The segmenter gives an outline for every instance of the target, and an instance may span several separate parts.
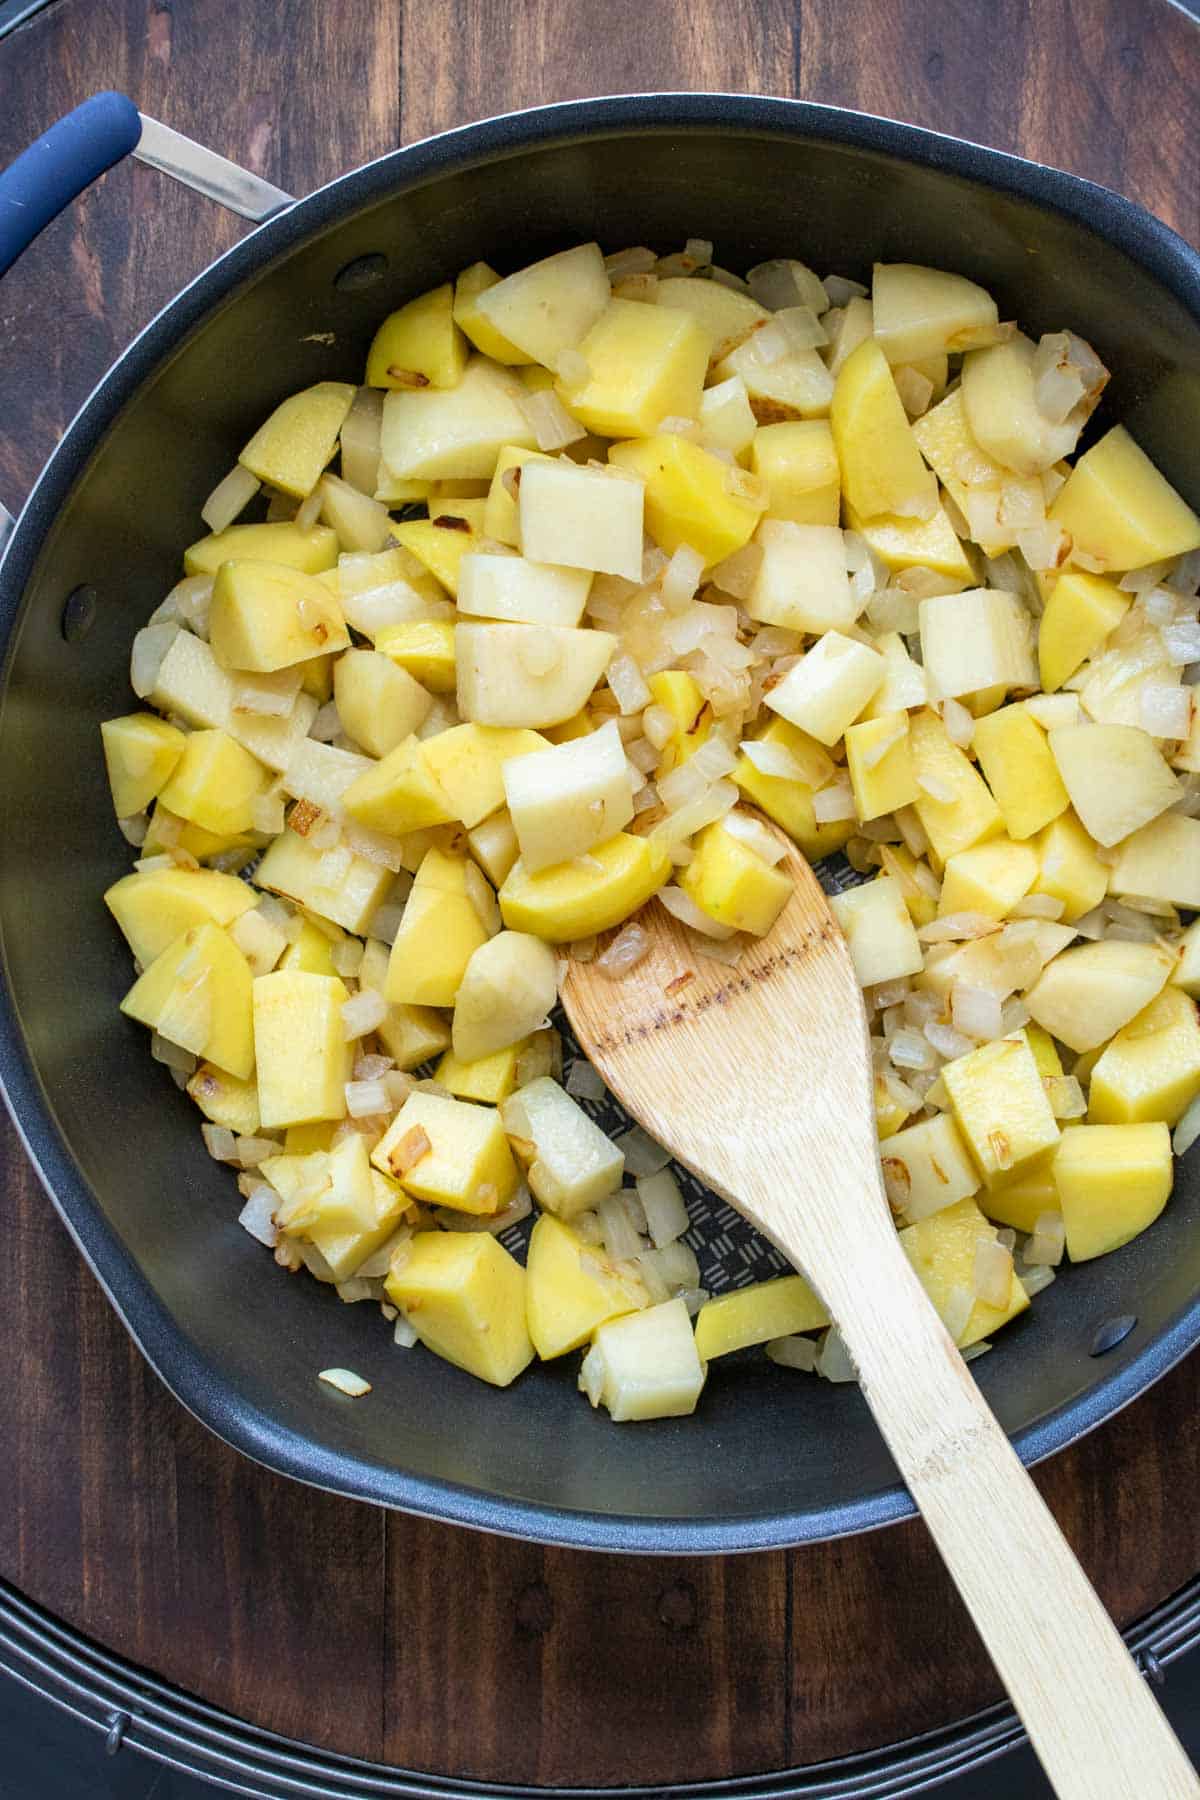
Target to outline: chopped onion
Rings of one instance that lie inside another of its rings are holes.
[[[546,388],[524,397],[523,406],[531,428],[536,436],[538,448],[545,452],[560,449],[587,436],[586,429],[572,416],[552,389]]]
[[[392,1112],[392,1103],[388,1088],[382,1080],[356,1080],[345,1084],[344,1090],[347,1113],[353,1119],[381,1116]]]
[[[118,819],[118,828],[125,839],[132,847],[139,848],[144,844],[149,825],[149,819],[145,811],[122,819]]]
[[[955,1031],[978,1042],[990,1042],[1002,1034],[1002,1004],[998,997],[989,990],[959,981],[953,984],[951,991],[951,1019]]]
[[[1191,689],[1181,686],[1149,681],[1141,687],[1139,694],[1139,724],[1152,736],[1163,739],[1182,739],[1187,737],[1190,730],[1192,709]]]
[[[357,975],[363,959],[364,947],[362,941],[352,936],[348,936],[334,942],[331,949],[331,960],[337,974],[344,977],[353,977]]]
[[[596,959],[596,967],[610,979],[619,979],[643,960],[649,951],[649,939],[643,926],[635,920],[626,924],[604,951]]]
[[[1050,1266],[1027,1266],[1022,1269],[1020,1279],[1027,1295],[1031,1299],[1039,1292],[1044,1290],[1056,1279],[1054,1268]]]
[[[822,280],[830,307],[845,307],[851,298],[866,297],[869,291],[867,287],[849,278],[836,274],[829,274]]]
[[[1200,1094],[1189,1105],[1175,1127],[1172,1138],[1173,1151],[1176,1156],[1183,1156],[1200,1137]]]
[[[595,1069],[583,1056],[575,1058],[567,1077],[565,1085],[566,1091],[574,1097],[598,1102],[603,1100],[607,1091],[604,1081]]]
[[[941,804],[952,804],[957,797],[955,789],[948,783],[938,778],[923,773],[917,776],[917,787],[930,798]]]
[[[735,928],[720,924],[699,908],[689,895],[677,887],[669,885],[659,890],[657,898],[668,912],[692,930],[718,940],[727,940],[735,935]]]
[[[689,1227],[690,1221],[685,1202],[677,1182],[669,1168],[664,1166],[652,1173],[636,1176],[636,1186],[645,1214],[647,1229],[656,1249],[662,1249],[682,1237]]]
[[[1016,531],[1017,544],[1031,570],[1042,571],[1060,568],[1072,550],[1072,538],[1052,520]]]
[[[201,508],[201,519],[212,533],[221,533],[237,519],[260,489],[261,483],[250,471],[238,462],[222,479],[211,492]]]
[[[895,1032],[889,1043],[888,1052],[890,1060],[895,1067],[916,1070],[933,1070],[936,1062],[933,1047],[922,1033],[906,1029]]]
[[[1000,930],[1000,923],[989,915],[966,911],[956,914],[947,914],[918,928],[917,934],[920,941],[925,944],[934,944],[969,940],[990,935]]]
[[[983,1303],[999,1308],[1005,1308],[1010,1300],[1013,1276],[1013,1259],[1011,1253],[994,1238],[981,1237],[977,1242],[974,1261],[974,1286],[976,1298]]]
[[[1168,660],[1172,666],[1183,666],[1200,661],[1200,623],[1188,618],[1167,624],[1163,627],[1162,638],[1167,652]]]
[[[371,989],[362,989],[343,1003],[340,1009],[343,1025],[343,1034],[347,1041],[357,1040],[376,1030],[388,1015],[388,1004],[381,994]]]
[[[765,740],[743,740],[739,749],[760,773],[780,779],[800,781],[815,789],[827,785],[834,772],[835,764],[816,743],[804,747],[803,759],[793,750],[782,744]]]
[[[804,1372],[815,1372],[818,1352],[815,1340],[801,1335],[793,1335],[768,1340],[765,1349],[767,1357],[776,1365]]]
[[[967,1054],[976,1047],[974,1041],[962,1032],[935,1020],[931,1020],[923,1027],[925,1037],[939,1055],[947,1059],[953,1059]]]
[[[131,646],[130,683],[136,695],[144,699],[149,697],[157,681],[160,668],[181,628],[176,622],[146,626],[136,633]]]
[[[190,1075],[197,1066],[197,1057],[191,1052],[172,1042],[157,1031],[152,1031],[150,1046],[152,1058],[170,1068],[179,1070]]]
[[[636,1125],[614,1140],[625,1157],[625,1173],[635,1178],[656,1173],[667,1166],[670,1161],[670,1153],[652,1139]]]
[[[918,369],[910,365],[902,365],[893,370],[896,388],[909,419],[918,418],[927,411],[932,400],[934,389],[932,381]]]
[[[274,1249],[278,1241],[278,1232],[274,1222],[274,1214],[279,1198],[270,1186],[263,1183],[255,1186],[238,1216],[238,1222],[249,1234],[266,1247]]]
[[[1053,921],[1061,920],[1065,909],[1065,904],[1062,900],[1046,894],[1029,893],[1015,904],[1011,910],[1011,916],[1015,918],[1027,917],[1042,918]]]
[[[315,487],[303,500],[294,515],[294,522],[298,529],[306,530],[316,524],[319,517],[324,496],[320,480]]]
[[[605,269],[611,281],[618,281],[628,275],[652,272],[655,268],[658,260],[655,251],[643,246],[636,246],[609,255],[604,258]]]
[[[626,715],[639,713],[649,705],[653,697],[637,664],[627,652],[620,650],[611,658],[607,672],[607,681],[610,690],[617,699],[622,713]]]
[[[813,816],[817,823],[833,823],[856,819],[857,814],[852,787],[848,776],[840,773],[836,778],[815,792],[812,797]]]
[[[1084,1117],[1088,1109],[1087,1099],[1079,1082],[1074,1076],[1046,1077],[1044,1084],[1055,1118],[1059,1120],[1072,1120]]]
[[[671,613],[679,612],[695,595],[704,567],[704,559],[700,553],[685,543],[676,548],[662,576],[661,591],[664,604]]]
[[[777,835],[748,813],[735,806],[723,818],[723,829],[738,840],[770,866],[775,866],[787,853],[785,845]]]
[[[843,1340],[836,1327],[831,1326],[825,1333],[816,1357],[815,1366],[816,1373],[826,1380],[835,1383],[857,1382],[858,1374]]]
[[[362,1397],[372,1391],[371,1384],[352,1371],[342,1368],[331,1368],[319,1372],[318,1379],[350,1397]]]
[[[763,559],[762,545],[751,541],[713,568],[711,579],[714,585],[723,592],[739,600],[748,600],[756,583]]]
[[[621,1193],[615,1193],[598,1202],[596,1210],[600,1222],[605,1250],[609,1257],[618,1261],[636,1257],[642,1249],[641,1241],[622,1202]]]
[[[228,1128],[205,1121],[200,1128],[208,1153],[214,1160],[232,1164],[238,1161],[235,1136]]]
[[[1051,1210],[1041,1214],[1036,1218],[1033,1232],[1023,1248],[1022,1260],[1029,1267],[1054,1266],[1061,1262],[1065,1247],[1065,1221],[1061,1211]]]

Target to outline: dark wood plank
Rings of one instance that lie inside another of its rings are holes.
[[[863,1749],[950,1720],[996,1696],[991,1670],[918,1525],[788,1555],[688,1562],[569,1555],[383,1515],[282,1482],[234,1455],[186,1416],[141,1362],[65,1236],[5,1124],[0,1129],[6,1257],[0,1263],[0,1315],[7,1319],[11,1377],[0,1392],[0,1572],[63,1617],[138,1662],[269,1728],[370,1758],[485,1778],[566,1783],[676,1782],[772,1768]],[[62,0],[0,47],[0,155],[9,156],[59,112],[101,85],[125,86],[142,107],[298,192],[405,140],[497,111],[604,91],[721,88],[785,93],[887,113],[1056,162],[1131,193],[1193,238],[1200,236],[1196,26],[1166,0],[997,1],[985,10],[941,0],[676,0],[548,1],[301,0],[257,11],[196,0]],[[242,229],[225,215],[141,167],[117,169],[46,235],[0,289],[0,388],[9,400],[0,445],[0,494],[18,500],[89,385],[152,312]],[[1128,1621],[1190,1579],[1200,1565],[1200,1523],[1184,1503],[1200,1474],[1200,1359],[1192,1359],[1112,1424],[1038,1474],[1044,1491],[1116,1616]]]

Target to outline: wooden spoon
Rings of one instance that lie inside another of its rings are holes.
[[[768,937],[753,941],[735,968],[694,954],[682,927],[657,903],[641,916],[651,944],[645,959],[614,982],[592,963],[570,962],[561,995],[580,1045],[614,1094],[657,1141],[734,1206],[809,1278],[837,1323],[879,1427],[1058,1794],[1066,1800],[1151,1800],[1200,1795],[1195,1772],[1053,1518],[991,1412],[913,1271],[896,1235],[882,1185],[865,1010],[845,939],[808,864],[789,842],[786,862],[796,890]]]

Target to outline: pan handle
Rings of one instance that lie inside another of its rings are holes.
[[[97,178],[129,154],[249,219],[259,223],[292,205],[294,197],[225,158],[139,112],[132,101],[118,92],[103,92],[93,96],[60,119],[0,173],[0,277],[43,229]],[[13,526],[12,516],[0,504],[0,555]]]

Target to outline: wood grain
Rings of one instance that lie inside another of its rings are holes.
[[[264,1727],[369,1758],[483,1778],[565,1783],[679,1781],[790,1766],[882,1744],[961,1716],[996,1697],[995,1677],[919,1526],[784,1555],[672,1563],[549,1552],[395,1517],[303,1490],[253,1467],[194,1424],[146,1370],[74,1251],[5,1125],[0,1125],[0,1302],[11,1366],[0,1390],[0,1574],[98,1640]],[[143,108],[299,192],[401,141],[504,109],[598,92],[661,88],[743,88],[870,108],[1059,163],[1133,194],[1194,240],[1200,236],[1198,27],[1166,0],[996,0],[985,9],[955,0],[585,0],[344,0],[252,9],[231,0],[59,0],[0,46],[0,156],[8,158],[68,106],[104,85],[124,86]],[[19,502],[87,389],[140,325],[243,227],[149,170],[125,165],[55,225],[0,285],[0,496]],[[1126,1623],[1191,1579],[1200,1565],[1200,1522],[1186,1500],[1200,1481],[1200,1359],[1192,1358],[1128,1411],[1036,1475],[1040,1487],[1115,1617]]]

